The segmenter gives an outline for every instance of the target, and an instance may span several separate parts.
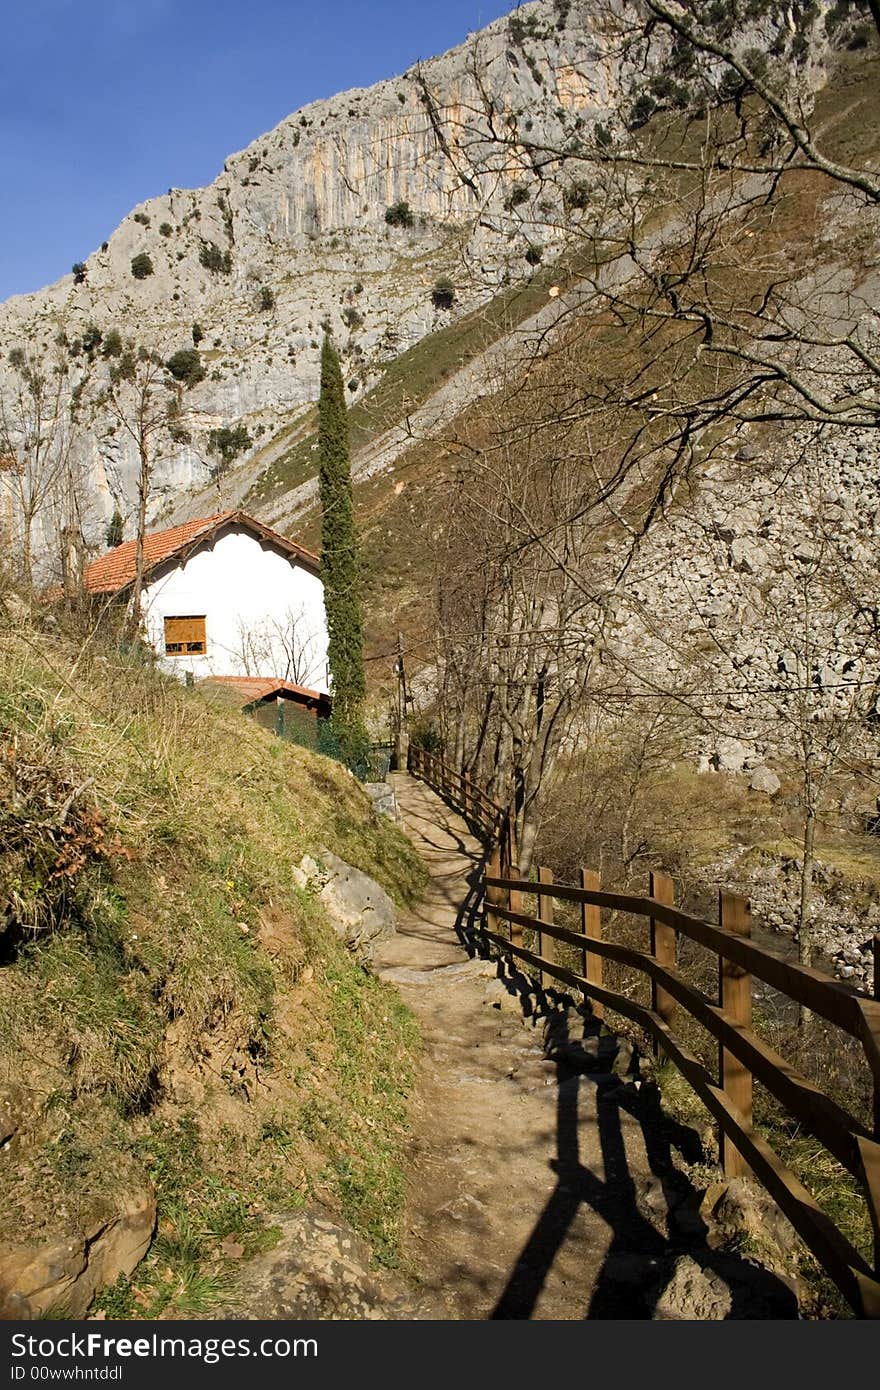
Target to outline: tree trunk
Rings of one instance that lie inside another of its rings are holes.
[[[812,892],[814,860],[815,811],[811,801],[807,803],[803,831],[803,845],[798,926],[798,957],[801,964],[808,966],[812,964],[813,953],[812,924],[810,920],[810,911]],[[799,1014],[799,1026],[803,1028],[809,1023],[812,1015],[809,1009],[801,1007]]]
[[[147,441],[141,438],[140,445],[140,474],[138,488],[138,500],[135,559],[135,575],[129,604],[128,617],[129,634],[133,639],[139,631],[141,616],[141,599],[144,575],[144,545],[147,503],[150,489],[150,472]]]
[[[25,511],[22,517],[22,577],[27,590],[30,594],[33,588],[32,526],[34,518]]]
[[[534,862],[538,825],[537,808],[533,802],[524,807],[518,819],[517,837],[518,865],[521,877],[528,877]]]

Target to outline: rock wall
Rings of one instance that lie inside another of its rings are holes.
[[[537,241],[550,253],[560,236],[561,197],[537,176],[528,147],[530,142],[560,145],[614,105],[620,74],[590,5],[574,9],[560,22],[561,8],[540,0],[527,38],[514,42],[504,18],[450,52],[387,81],[310,104],[227,160],[216,181],[205,189],[172,189],[135,207],[101,247],[82,259],[84,269],[37,293],[16,297],[0,306],[0,393],[11,402],[19,379],[8,355],[18,349],[67,373],[66,391],[77,399],[75,454],[88,477],[88,538],[97,539],[117,500],[129,513],[137,468],[137,445],[100,404],[114,358],[104,356],[111,329],[165,357],[192,344],[196,324],[205,379],[184,394],[187,440],[167,441],[158,454],[152,516],[210,478],[218,460],[207,445],[210,429],[245,420],[256,448],[297,419],[317,394],[322,323],[330,323],[341,350],[352,401],[377,379],[387,362],[432,329],[487,298],[502,281],[532,274],[523,254]],[[453,273],[457,292],[453,309],[436,309],[430,291],[440,273]],[[398,202],[410,205],[412,226],[388,225],[385,211]],[[488,139],[490,121],[512,137],[506,149]],[[135,279],[132,262],[148,256],[152,272]]]

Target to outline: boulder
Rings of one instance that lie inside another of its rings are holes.
[[[376,811],[387,816],[397,823],[400,817],[394,788],[388,783],[384,782],[364,783],[363,788],[370,798]]]
[[[237,1279],[225,1309],[218,1315],[223,1318],[253,1318],[279,1320],[415,1320],[445,1318],[449,1313],[420,1299],[398,1277],[372,1269],[370,1249],[349,1227],[314,1209],[269,1218],[269,1224],[282,1231],[275,1247],[246,1264]]]
[[[766,556],[763,549],[747,538],[743,537],[736,537],[730,545],[730,559],[733,569],[738,572],[753,575],[766,567]]]
[[[747,1242],[759,1255],[762,1265],[784,1276],[797,1262],[797,1238],[792,1227],[763,1187],[748,1178],[735,1178],[709,1186],[703,1198],[700,1209],[709,1229],[708,1243],[716,1248],[726,1245],[741,1246]]]
[[[60,1312],[74,1318],[83,1317],[98,1290],[115,1282],[120,1275],[129,1276],[148,1250],[156,1223],[156,1203],[153,1189],[147,1186],[98,1201],[87,1221],[76,1230],[38,1246],[0,1248],[0,1320],[29,1320]]]
[[[350,865],[327,849],[321,849],[321,865],[306,854],[293,874],[301,887],[308,887],[318,895],[338,936],[344,940],[347,947],[363,961],[370,961],[375,944],[392,936],[396,928],[396,913],[393,901],[381,885],[366,874]]]
[[[780,789],[781,783],[777,775],[763,763],[753,769],[749,784],[751,789],[773,795]]]
[[[656,1299],[653,1314],[654,1320],[723,1320],[729,1317],[732,1304],[730,1289],[718,1275],[701,1267],[690,1255],[683,1255],[676,1260],[670,1277]]]
[[[318,881],[323,881],[321,868],[310,855],[305,854],[298,865],[292,868],[292,877],[299,888],[306,888]]]
[[[741,741],[731,738],[720,738],[710,761],[716,770],[727,772],[741,772],[749,755],[749,750]]]

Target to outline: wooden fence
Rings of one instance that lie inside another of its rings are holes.
[[[601,891],[598,874],[582,869],[579,885],[555,884],[550,869],[539,868],[537,882],[523,879],[517,869],[513,817],[472,782],[435,756],[413,749],[409,768],[455,805],[489,842],[490,855],[484,879],[484,940],[544,985],[555,982],[588,998],[597,1017],[608,1007],[641,1027],[682,1073],[719,1126],[724,1174],[732,1177],[750,1170],[768,1192],[859,1317],[880,1318],[880,937],[874,937],[874,999],[817,969],[789,961],[751,941],[751,917],[746,899],[721,890],[717,925],[676,909],[671,878],[652,872],[648,896]],[[796,1069],[753,1030],[751,1012],[753,978],[761,981],[798,1006],[806,1008],[860,1043],[874,1098],[872,1125],[863,1123]],[[752,1124],[752,1079],[762,1084],[804,1131],[815,1137],[859,1183],[874,1232],[873,1269]],[[709,950],[717,959],[718,993],[715,999],[686,980],[676,965],[681,937]],[[717,1077],[676,1034],[675,1025],[683,1013],[698,1023],[718,1042]],[[604,968],[606,960],[636,970],[650,982],[650,1007],[607,985]],[[602,910],[628,916],[646,924],[646,950],[604,937]],[[554,903],[573,904],[578,913],[577,930],[554,922]],[[563,944],[575,963],[560,963],[557,943]],[[536,899],[536,912],[523,912],[523,897]],[[523,929],[531,931],[530,949],[523,942]]]

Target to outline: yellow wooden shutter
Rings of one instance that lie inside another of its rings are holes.
[[[165,652],[169,655],[202,654],[206,652],[206,616],[182,616],[180,617],[165,617],[164,623]]]

